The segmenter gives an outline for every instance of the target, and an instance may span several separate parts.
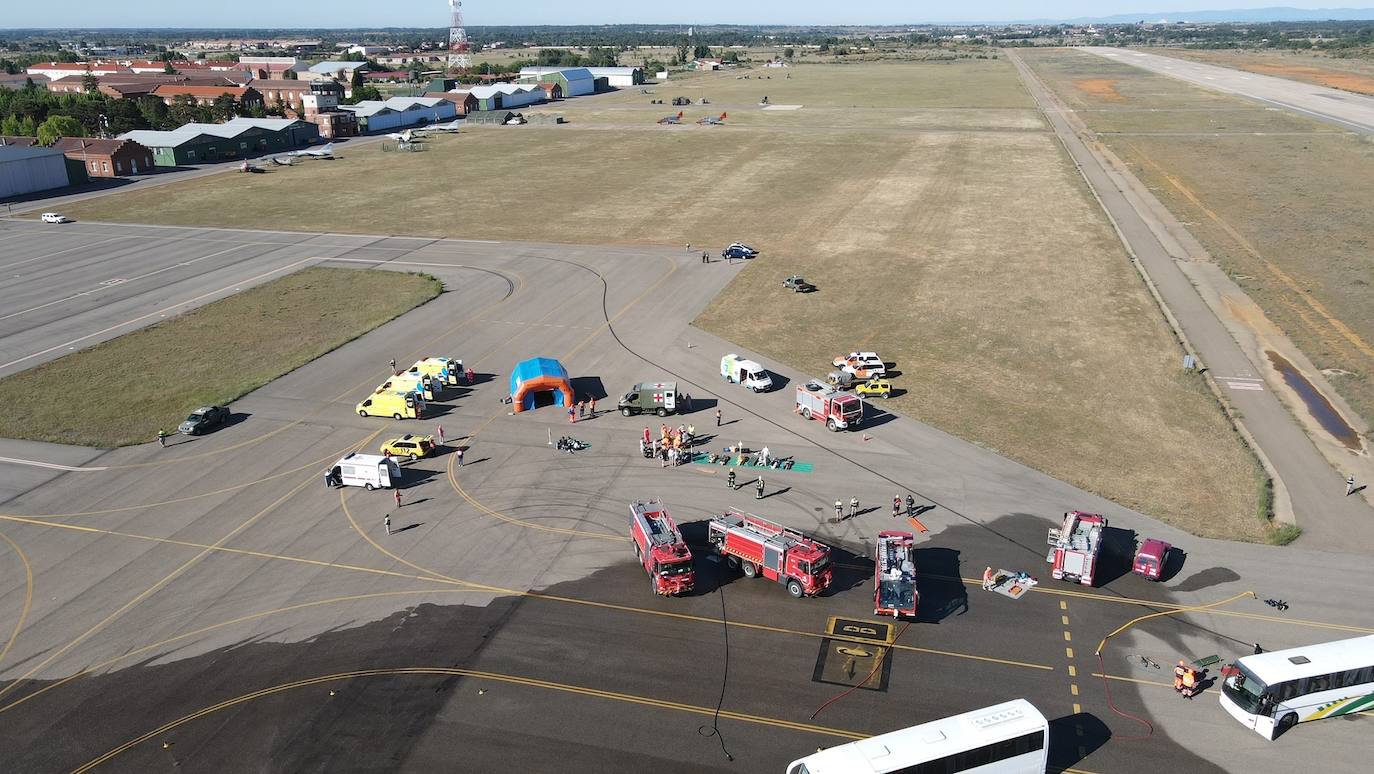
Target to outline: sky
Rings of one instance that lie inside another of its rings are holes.
[[[1033,2],[1005,0],[963,0],[957,3],[918,0],[860,0],[856,2],[805,0],[690,0],[686,2],[623,2],[616,0],[466,0],[463,8],[468,25],[662,23],[701,24],[886,24],[1098,17],[1119,14],[1283,6],[1301,8],[1368,7],[1374,2],[1330,0],[1044,0]],[[409,0],[399,3],[370,0],[339,0],[248,4],[163,0],[47,0],[42,2],[1,1],[0,25],[6,28],[43,27],[327,27],[447,27],[447,0]]]

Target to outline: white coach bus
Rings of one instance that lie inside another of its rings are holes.
[[[1272,740],[1299,722],[1337,716],[1374,708],[1374,635],[1360,637],[1243,657],[1235,663],[1235,673],[1227,676],[1221,685],[1220,704],[1238,721]]]
[[[1026,700],[1020,699],[826,749],[788,765],[787,774],[988,774],[1044,774],[1047,766],[1048,726],[1046,718]]]

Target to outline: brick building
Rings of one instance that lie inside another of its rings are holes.
[[[251,87],[225,86],[208,86],[185,84],[163,84],[152,90],[152,95],[160,98],[170,106],[181,96],[191,96],[198,105],[211,105],[220,97],[226,94],[233,96],[237,104],[246,109],[264,105],[262,95],[255,89]]]
[[[89,178],[103,177],[108,178],[149,173],[154,170],[155,162],[152,150],[132,140],[71,137],[59,139],[50,147],[62,151],[66,158],[81,164]]]

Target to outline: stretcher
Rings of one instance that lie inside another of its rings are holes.
[[[1023,572],[1017,572],[999,568],[994,574],[990,585],[985,585],[985,589],[1013,599],[1020,599],[1028,589],[1038,585],[1038,581]]]

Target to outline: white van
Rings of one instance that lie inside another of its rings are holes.
[[[353,452],[338,460],[330,471],[336,484],[343,486],[362,486],[369,490],[394,487],[400,483],[402,478],[401,468],[397,460],[391,457]]]
[[[757,362],[741,358],[736,354],[732,353],[724,356],[721,361],[721,376],[729,381],[740,384],[755,392],[769,391],[773,386],[771,375]]]

